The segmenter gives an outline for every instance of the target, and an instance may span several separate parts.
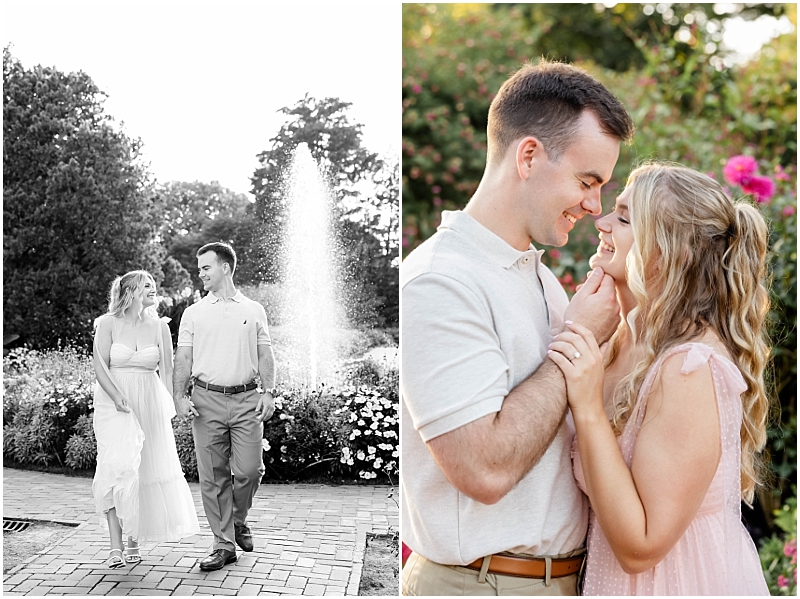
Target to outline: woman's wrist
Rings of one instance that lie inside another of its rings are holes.
[[[591,402],[572,409],[573,419],[577,427],[580,424],[590,426],[600,423],[604,423],[608,424],[608,418],[605,412],[602,402]]]

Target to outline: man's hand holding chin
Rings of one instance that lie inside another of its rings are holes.
[[[565,311],[565,320],[579,323],[591,330],[599,344],[604,344],[613,334],[620,322],[620,309],[617,299],[614,280],[610,275],[606,275],[599,266],[590,273],[585,283],[583,283],[573,297]]]

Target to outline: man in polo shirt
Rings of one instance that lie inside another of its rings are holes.
[[[204,245],[197,252],[199,275],[208,294],[202,300],[186,309],[181,319],[174,371],[174,398],[178,415],[193,414],[193,433],[204,509],[214,536],[213,553],[199,562],[201,570],[217,570],[237,560],[234,542],[245,552],[253,551],[252,533],[245,520],[265,470],[262,460],[263,421],[271,417],[274,411],[272,392],[275,380],[274,358],[264,306],[243,296],[232,283],[237,260],[233,247],[216,242]],[[189,377],[195,381],[191,401],[184,396]],[[264,391],[258,392],[257,375]]]
[[[444,212],[438,232],[410,254],[401,267],[402,525],[404,540],[413,551],[403,570],[404,595],[477,595],[576,594],[588,518],[588,503],[574,481],[570,456],[574,425],[566,413],[566,384],[557,366],[547,358],[548,345],[569,319],[589,327],[601,343],[608,339],[620,320],[612,280],[597,268],[570,302],[555,276],[540,262],[541,252],[530,243],[564,246],[575,222],[587,213],[601,214],[600,187],[610,179],[622,141],[632,138],[634,124],[621,104],[605,87],[579,69],[565,64],[544,62],[523,67],[504,84],[489,109],[487,166],[479,187],[464,211]]]

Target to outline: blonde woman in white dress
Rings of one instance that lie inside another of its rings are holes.
[[[179,462],[171,421],[175,413],[172,397],[172,344],[168,325],[154,315],[156,288],[152,275],[139,269],[116,278],[111,287],[108,312],[95,320],[93,360],[97,381],[94,390],[94,427],[98,452],[93,491],[97,512],[110,533],[110,553],[106,563],[111,569],[140,562],[139,543],[177,540],[200,531],[193,500]],[[127,537],[127,547],[123,546],[123,537]]]

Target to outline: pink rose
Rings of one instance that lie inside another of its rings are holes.
[[[779,588],[788,588],[789,584],[789,583],[788,579],[784,576],[783,575],[779,575],[777,580],[777,584]]]
[[[758,203],[768,203],[775,193],[775,185],[773,181],[767,177],[752,176],[747,183],[742,183],[742,189],[747,193],[752,194]]]
[[[743,155],[740,155],[730,158],[723,169],[723,173],[725,178],[729,183],[739,185],[745,184],[753,174],[757,166],[756,160],[752,157]]]
[[[788,205],[783,208],[782,212],[783,216],[788,217],[789,217],[795,214],[795,207],[791,205]]]

